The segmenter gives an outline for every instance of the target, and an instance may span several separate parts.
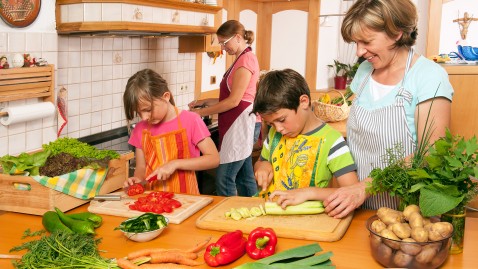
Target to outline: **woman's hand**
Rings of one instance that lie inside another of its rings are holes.
[[[255,163],[254,168],[254,175],[258,184],[262,189],[262,190],[266,190],[273,178],[273,174],[272,165],[267,161],[261,161],[259,160]]]
[[[330,216],[336,218],[342,218],[346,216],[351,212],[363,204],[367,196],[365,191],[367,182],[363,181],[352,185],[339,188],[325,199],[323,202],[325,207],[325,212]]]
[[[306,193],[308,192],[308,188],[304,188],[300,189],[296,189],[285,191],[273,191],[269,198],[270,198],[272,201],[275,196],[276,198],[276,203],[284,209],[288,206],[291,205],[295,205],[300,204],[308,200],[307,197],[308,197]]]
[[[152,172],[146,179],[149,183],[150,180],[154,181],[153,177],[157,179],[155,180],[168,180],[172,174],[176,171],[177,167],[176,162],[178,160],[172,160],[159,167]]]

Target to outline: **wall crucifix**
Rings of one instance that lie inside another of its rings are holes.
[[[468,28],[472,21],[478,21],[478,18],[473,18],[473,15],[469,16],[468,12],[465,12],[463,18],[458,18],[452,21],[458,23],[462,40],[465,40],[467,36]]]

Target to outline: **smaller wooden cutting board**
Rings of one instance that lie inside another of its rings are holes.
[[[134,203],[137,199],[130,197],[122,191],[120,191],[112,194],[121,196],[121,201],[98,201],[92,200],[88,208],[88,211],[93,213],[126,217],[137,217],[146,212],[144,212],[129,209],[129,205]],[[178,194],[175,193],[173,198],[182,203],[182,206],[174,209],[173,213],[161,213],[169,219],[169,223],[179,224],[192,215],[213,201],[213,197]]]
[[[263,198],[247,197],[228,197],[207,211],[197,219],[196,224],[197,228],[230,232],[230,231],[241,230],[246,234],[258,227],[266,227],[273,228],[278,237],[320,241],[331,242],[340,240],[343,236],[351,223],[353,217],[353,213],[342,219],[335,219],[324,213],[312,215],[269,215],[238,220],[228,219],[225,218],[225,213],[232,208],[236,208],[245,207],[249,209],[264,204]]]

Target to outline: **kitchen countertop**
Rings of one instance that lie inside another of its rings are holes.
[[[103,238],[99,248],[104,251],[102,257],[114,258],[123,257],[132,251],[152,247],[179,248],[188,248],[211,236],[214,242],[224,233],[222,232],[196,228],[195,222],[204,212],[225,198],[213,196],[214,202],[178,225],[172,224],[155,240],[143,243],[138,243],[128,240],[118,231],[112,230],[125,218],[103,215],[104,222],[102,226],[96,230],[98,237]],[[341,240],[334,242],[318,242],[324,251],[332,251],[333,255],[331,259],[336,268],[383,268],[371,257],[368,232],[365,226],[366,220],[375,213],[375,211],[357,210],[349,229]],[[20,254],[18,253],[8,253],[9,249],[20,244],[23,232],[29,227],[32,231],[42,230],[41,217],[37,216],[10,212],[0,214],[0,221],[2,228],[0,235],[0,254]],[[464,252],[456,255],[450,255],[447,260],[441,268],[476,268],[476,253],[478,253],[478,241],[474,240],[478,235],[478,218],[472,218],[466,217]],[[277,251],[281,251],[295,247],[313,243],[313,241],[279,238]],[[233,268],[243,263],[253,261],[245,255],[235,262],[220,268]],[[0,258],[0,268],[13,268],[9,260]],[[79,212],[87,210],[88,203],[75,209],[70,212]],[[209,268],[205,265],[199,268]]]

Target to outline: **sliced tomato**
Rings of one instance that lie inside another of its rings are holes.
[[[130,186],[129,187],[127,192],[128,196],[132,196],[144,193],[145,189],[144,188],[141,184],[137,183]]]
[[[163,205],[162,207],[164,211],[165,212],[169,213],[173,212],[173,208],[171,206],[167,204]]]
[[[182,206],[181,202],[177,201],[179,200],[171,199],[169,202],[170,206],[173,208],[178,208]]]

